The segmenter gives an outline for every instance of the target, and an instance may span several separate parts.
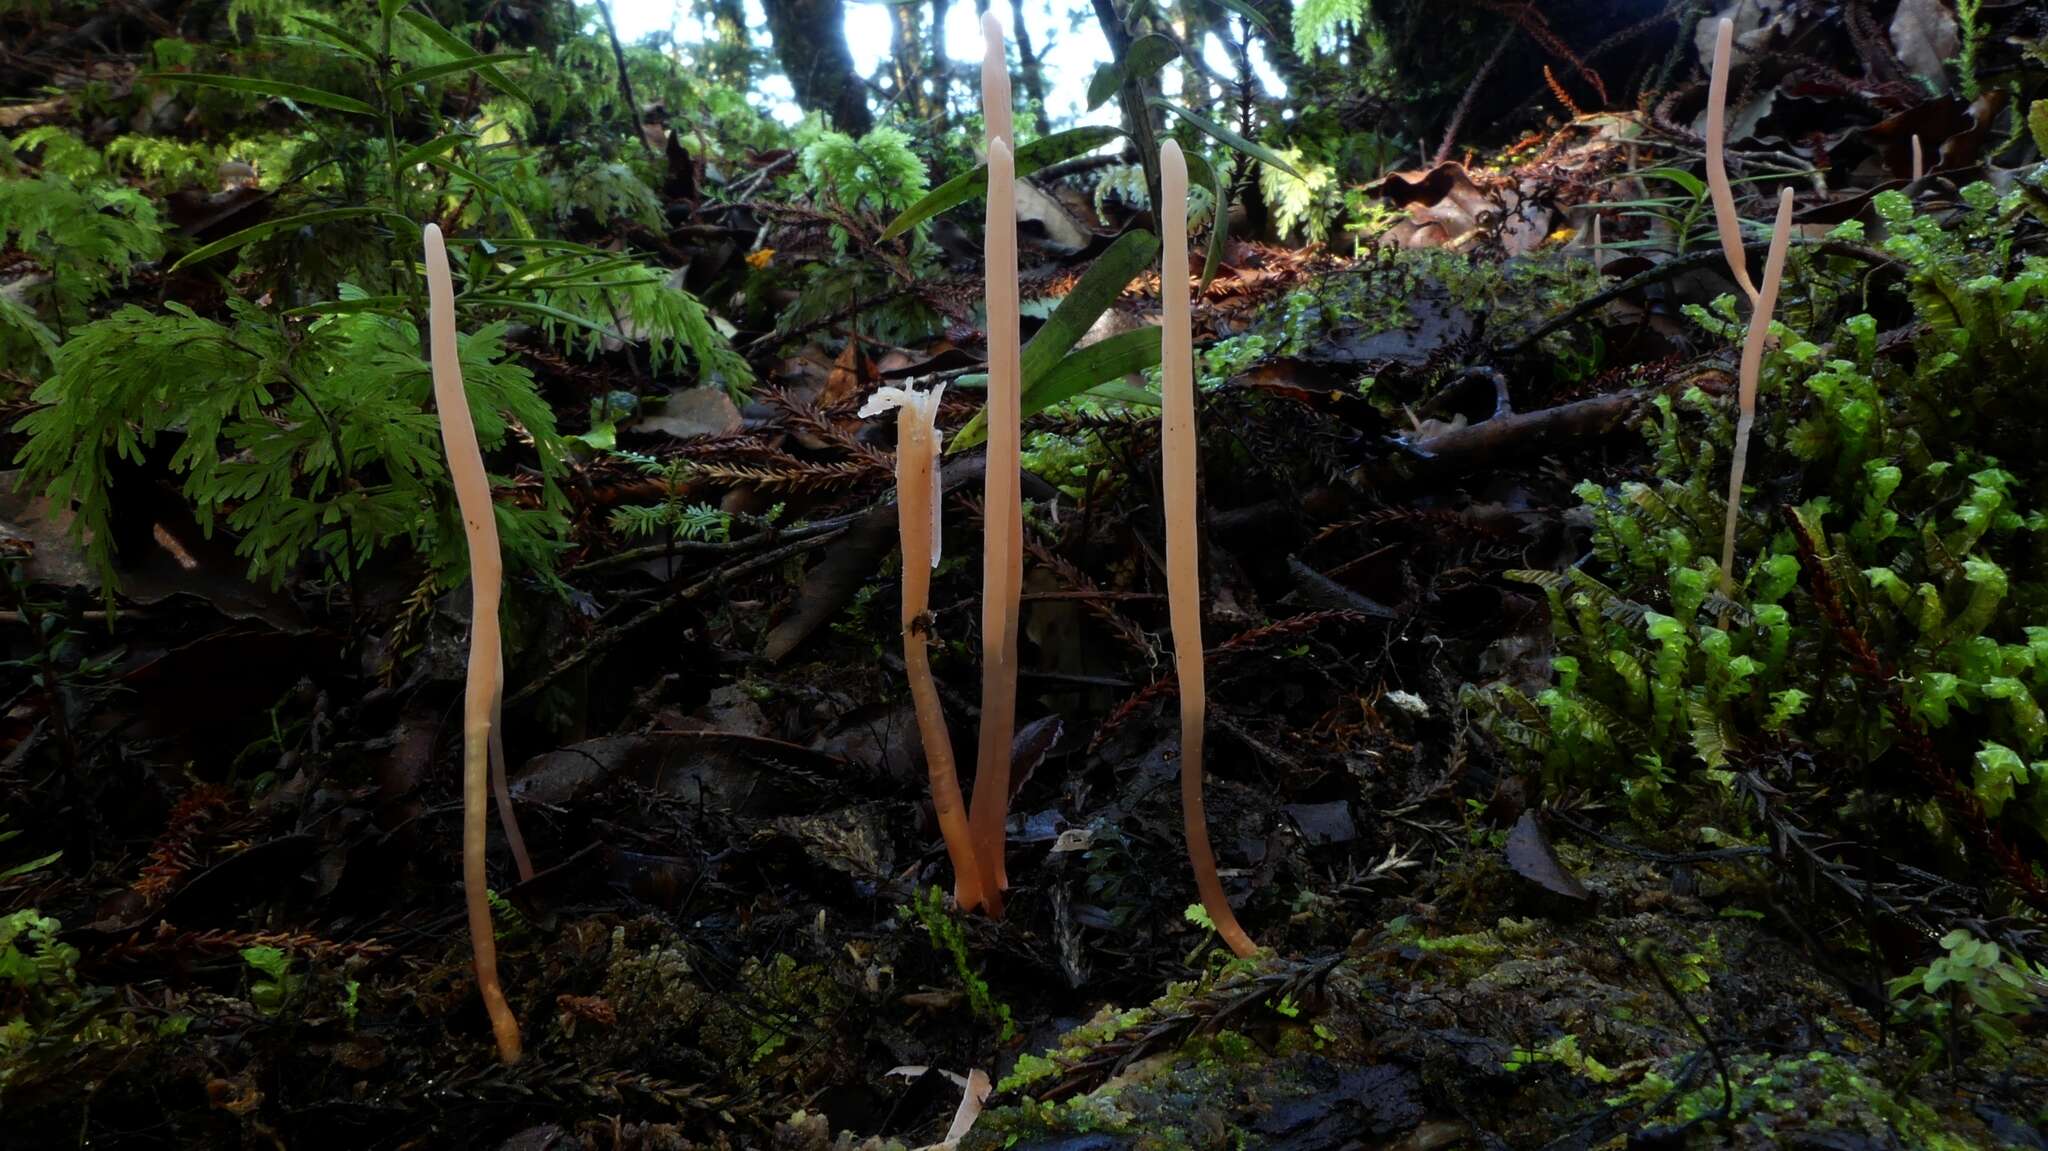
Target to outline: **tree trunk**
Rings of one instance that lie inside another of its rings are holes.
[[[1208,78],[1194,60],[1203,54],[1209,32],[1222,30],[1210,21],[1205,5],[1194,0],[1183,0],[1176,6],[1180,25],[1177,31],[1181,40],[1190,50],[1192,58],[1183,58],[1180,65],[1182,70],[1182,102],[1185,107],[1214,116],[1214,95],[1210,92]]]
[[[950,7],[950,0],[933,0],[933,9],[930,42],[935,89],[933,93],[934,129],[942,134],[951,118],[952,79],[954,71],[948,50],[945,26]]]
[[[1013,34],[1018,51],[1026,95],[1033,105],[1035,127],[1040,136],[1050,135],[1051,129],[1046,104],[1046,93],[1041,63],[1033,48],[1023,15],[1023,4],[1013,0],[1011,7],[1013,18]]]
[[[1148,201],[1156,211],[1160,196],[1156,119],[1157,113],[1148,103],[1144,77],[1128,72],[1118,94],[1126,128],[1130,133],[1146,177]],[[1093,7],[1111,50],[1111,58],[1121,60],[1128,56],[1134,39],[1114,0],[1092,0]]]
[[[708,7],[712,14],[714,42],[709,61],[712,76],[720,82],[744,91],[751,86],[752,50],[743,0],[710,0]]]
[[[896,87],[895,99],[904,112],[912,119],[922,119],[926,113],[926,98],[923,88],[924,66],[924,46],[918,6],[910,4],[901,4],[890,7],[893,35],[891,64]]]
[[[1293,8],[1291,0],[1248,0],[1248,4],[1264,18],[1273,31],[1273,38],[1262,43],[1266,58],[1273,70],[1288,87],[1291,98],[1299,99],[1300,94],[1297,90],[1304,69],[1303,62],[1293,49]]]
[[[793,89],[800,107],[824,113],[838,130],[859,137],[874,126],[863,81],[856,72],[845,40],[843,0],[762,0],[779,62]]]

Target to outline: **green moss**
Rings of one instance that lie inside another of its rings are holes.
[[[998,1028],[998,1041],[1007,1042],[1015,1035],[1010,1006],[996,999],[987,982],[972,966],[963,930],[949,909],[945,893],[934,885],[921,894],[914,894],[909,909],[918,922],[925,927],[933,948],[951,959],[955,973],[965,988],[971,1009],[977,1018]]]
[[[1474,932],[1437,936],[1425,935],[1420,927],[1408,921],[1406,917],[1399,917],[1388,924],[1388,937],[1398,944],[1416,949],[1424,954],[1454,958],[1489,958],[1503,954],[1507,949],[1502,937],[1493,932]],[[1524,923],[1504,919],[1503,923],[1513,923],[1518,934],[1525,931]]]
[[[1739,1055],[1729,1061],[1734,1106],[1728,1123],[1764,1139],[1782,1139],[1795,1132],[1839,1132],[1939,1151],[1970,1151],[1983,1146],[1981,1130],[1945,1120],[1921,1099],[1891,1091],[1829,1051],[1814,1051],[1790,1056]],[[1682,1126],[1718,1112],[1725,1096],[1718,1076],[1695,1076],[1694,1085],[1678,1096],[1669,1109],[1670,1123]],[[1646,1075],[1628,1091],[1607,1101],[1612,1106],[1661,1102],[1676,1086],[1670,1076],[1683,1060],[1676,1060]]]
[[[1027,1052],[1019,1055],[1011,1073],[997,1082],[995,1091],[1007,1093],[1056,1076],[1060,1066],[1046,1057]]]
[[[1639,482],[1579,485],[1596,561],[1567,571],[1509,572],[1547,597],[1557,649],[1554,686],[1530,698],[1506,683],[1468,690],[1463,700],[1492,734],[1555,785],[1611,790],[1644,822],[1666,827],[1674,810],[1695,811],[1737,841],[1756,841],[1729,762],[1731,748],[1790,745],[1814,748],[1840,771],[1833,784],[1846,792],[1895,750],[1901,713],[1925,728],[1946,771],[1969,783],[2014,836],[2048,844],[2048,632],[2034,626],[2048,608],[2048,582],[2040,578],[2048,521],[2040,477],[2026,472],[2048,432],[2037,367],[2048,354],[2048,259],[2014,256],[2007,221],[2016,205],[1981,185],[1964,190],[1962,209],[1945,218],[1921,215],[1898,193],[1877,196],[1886,252],[1905,273],[1899,291],[1912,314],[1912,348],[1879,348],[1878,319],[1858,312],[1809,334],[1787,329],[1764,361],[1755,445],[1772,470],[1749,478],[1772,494],[1748,502],[1738,529],[1732,591],[1723,599],[1719,566],[1733,405],[1697,390],[1657,397],[1644,427],[1654,474]],[[1804,320],[1828,306],[1863,307],[1866,266],[1797,259],[1781,315]],[[1728,299],[1688,313],[1712,338],[1731,338],[1741,319]],[[1844,642],[1876,651],[1884,676],[1843,670]],[[1940,806],[1924,807],[1930,839],[1961,847]]]

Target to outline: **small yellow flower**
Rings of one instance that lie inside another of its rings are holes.
[[[775,250],[766,248],[750,253],[746,257],[746,261],[750,267],[756,270],[765,269],[773,259],[775,255]]]

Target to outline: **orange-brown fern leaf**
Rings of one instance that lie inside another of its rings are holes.
[[[158,904],[199,861],[198,845],[215,827],[233,795],[223,786],[200,783],[185,794],[170,812],[165,829],[151,850],[149,861],[142,868],[130,890],[152,906]]]

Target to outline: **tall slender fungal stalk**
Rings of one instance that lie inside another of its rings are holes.
[[[1723,595],[1731,595],[1734,587],[1733,569],[1737,523],[1750,434],[1754,423],[1762,357],[1780,287],[1789,244],[1794,196],[1791,188],[1782,191],[1766,261],[1763,283],[1756,300],[1746,333],[1739,363],[1739,413],[1731,462],[1729,492],[1721,564],[1721,587]]]
[[[486,895],[487,782],[495,712],[499,702],[502,659],[499,616],[502,564],[494,509],[461,374],[456,339],[453,289],[444,240],[438,225],[427,224],[424,234],[429,303],[432,374],[445,454],[456,491],[470,557],[472,596],[472,620],[464,705],[464,775],[463,868],[465,895],[478,983],[503,1062],[515,1063],[521,1055],[520,1030],[500,986],[491,914]],[[509,797],[504,797],[500,812],[509,817]]]
[[[502,732],[502,708],[504,673],[501,636],[497,664],[497,681],[491,704],[489,752],[491,781],[500,820],[521,883],[531,880],[535,873],[510,796]]]
[[[902,555],[901,622],[905,665],[927,764],[935,813],[956,876],[956,901],[963,912],[981,906],[983,880],[956,771],[951,740],[930,667],[928,647],[930,574],[940,557],[940,474],[936,465],[943,435],[935,425],[945,385],[941,384],[925,393],[890,386],[878,389],[858,412],[864,419],[892,409],[898,411],[896,472],[899,533]]]
[[[1186,211],[1188,177],[1185,159],[1177,143],[1168,139],[1161,147],[1162,315],[1162,473],[1170,614],[1181,708],[1181,791],[1187,848],[1201,900],[1218,934],[1238,957],[1253,956],[1257,948],[1235,918],[1222,887],[1207,830],[1202,791],[1202,760],[1206,697],[1196,518],[1196,439]]]
[[[988,438],[984,493],[983,673],[977,767],[970,818],[983,879],[981,894],[992,917],[1001,915],[1001,892],[1006,889],[1005,838],[1015,720],[1022,539],[1019,473],[1021,464],[1020,331],[1014,173],[1011,139],[1011,84],[1005,63],[1000,22],[992,12],[984,14],[983,107],[989,135],[985,262],[988,345]]]
[[[1718,21],[1708,101],[1705,145],[1707,178],[1720,242],[1735,281],[1753,305],[1759,292],[1747,271],[1738,215],[1724,161],[1726,91],[1732,50],[1733,22],[1724,18]]]
[[[985,130],[985,143],[999,139],[1014,147],[1012,85],[1007,66],[1004,34],[1001,22],[993,12],[984,11],[982,18],[984,41],[984,57],[981,76]]]

